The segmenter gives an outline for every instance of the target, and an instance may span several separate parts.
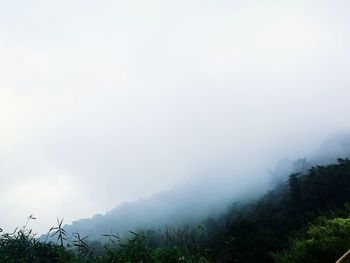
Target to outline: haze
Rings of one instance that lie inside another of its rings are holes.
[[[1,216],[0,227],[11,230],[24,224],[28,215],[32,214],[38,218],[32,225],[34,231],[43,232],[55,224],[56,217],[64,217],[66,222],[106,211],[125,201],[133,201],[176,186],[194,178],[245,186],[250,182],[265,182],[268,171],[281,159],[302,157],[308,154],[331,134],[349,130],[350,62],[350,3],[346,1],[195,1],[118,1],[22,1],[0,1],[0,176],[1,180],[0,203]]]

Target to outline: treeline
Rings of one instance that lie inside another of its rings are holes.
[[[172,228],[168,226],[161,230],[147,230],[136,233],[131,232],[129,238],[123,240],[119,237],[114,235],[105,236],[107,242],[90,241],[85,237],[81,237],[76,233],[73,238],[66,236],[64,229],[59,226],[52,231],[52,235],[57,239],[58,243],[46,242],[40,242],[33,236],[29,230],[22,229],[10,234],[2,234],[0,238],[0,262],[184,262],[279,262],[283,263],[302,262],[334,262],[350,249],[350,179],[350,160],[338,159],[338,163],[324,166],[313,166],[308,171],[291,174],[280,184],[259,199],[251,202],[233,204],[222,216],[214,218],[208,218],[199,225],[186,226],[179,228]]]
[[[237,205],[231,209],[229,213],[211,224],[219,227],[219,233],[209,239],[211,258],[214,262],[333,262],[350,248],[349,236],[350,232],[347,233],[347,237],[341,237],[337,248],[329,246],[324,248],[327,252],[327,257],[320,253],[311,253],[314,257],[312,261],[308,258],[286,261],[283,256],[288,257],[286,250],[295,251],[297,243],[306,238],[305,234],[313,228],[312,223],[319,224],[319,218],[323,217],[327,219],[338,218],[348,218],[350,211],[350,164],[349,160],[338,159],[338,163],[325,166],[314,166],[305,173],[294,173],[289,176],[285,183],[261,197],[258,201],[243,205]],[[349,228],[349,221],[344,221]]]

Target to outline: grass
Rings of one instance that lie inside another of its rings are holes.
[[[194,263],[209,263],[204,250],[200,248],[198,239],[200,238],[201,233],[189,228],[179,229],[173,229],[167,226],[162,237],[164,246],[158,247],[154,247],[150,246],[146,236],[142,231],[138,232],[130,232],[130,237],[124,240],[117,235],[103,235],[108,241],[103,244],[89,241],[87,236],[83,237],[78,233],[73,233],[69,237],[63,227],[63,220],[57,220],[57,226],[51,228],[45,242],[39,241],[28,227],[28,221],[36,219],[32,216],[29,216],[26,223],[22,228],[16,228],[13,233],[1,233],[0,238],[0,263],[13,263],[28,262],[35,263],[54,262],[61,263],[65,262],[70,263],[97,262],[138,263],[156,262],[163,263],[179,262]]]

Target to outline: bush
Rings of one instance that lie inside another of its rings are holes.
[[[61,247],[51,243],[43,243],[36,239],[32,233],[25,229],[16,230],[11,234],[7,233],[0,236],[0,263],[10,263],[27,262],[38,263],[61,262],[65,259],[70,260],[73,256],[67,251]]]
[[[340,218],[330,219],[320,218],[316,224],[312,225],[303,233],[298,237],[294,238],[291,242],[291,249],[278,253],[274,255],[275,261],[281,263],[300,263],[304,262],[311,263],[325,263],[334,262],[342,256],[350,247],[350,218]]]

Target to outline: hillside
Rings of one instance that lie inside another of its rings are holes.
[[[339,158],[337,163],[320,166],[313,166],[305,172],[293,173],[288,176],[288,181],[279,185],[255,201],[232,204],[230,208],[220,216],[209,217],[196,227],[187,225],[179,228],[168,228],[157,231],[146,229],[138,233],[131,233],[131,237],[127,239],[112,235],[107,236],[110,241],[104,246],[98,242],[93,242],[76,233],[71,240],[61,224],[51,232],[53,238],[57,239],[58,244],[37,242],[28,230],[22,229],[12,234],[2,234],[0,241],[0,262],[15,262],[14,253],[28,262],[29,257],[31,262],[296,262],[333,262],[350,248],[350,222],[348,218],[350,211],[350,160]],[[62,247],[64,243],[71,244],[66,248]]]
[[[228,178],[223,181],[218,180],[217,177],[210,176],[192,179],[178,186],[171,190],[160,192],[148,198],[142,199],[136,202],[124,203],[103,214],[97,214],[92,217],[78,220],[64,226],[65,230],[69,233],[79,232],[83,235],[88,235],[90,238],[99,240],[103,234],[117,234],[122,235],[131,231],[135,231],[146,228],[155,229],[163,228],[167,224],[174,227],[186,224],[197,224],[209,217],[216,217],[225,212],[231,203],[236,202],[244,202],[258,198],[265,192],[285,183],[290,173],[305,172],[314,165],[324,165],[336,162],[338,157],[343,158],[350,157],[350,136],[346,134],[331,137],[319,146],[317,150],[307,158],[303,158],[293,161],[286,159],[281,160],[265,179],[253,182],[247,178],[247,182],[241,181],[236,185],[232,179]]]
[[[348,155],[349,137],[341,137],[336,140],[331,140],[321,146],[309,160],[303,158],[292,162],[287,160],[281,161],[272,173],[272,186],[263,195],[264,187],[257,190],[237,188],[233,195],[229,190],[234,186],[218,187],[215,183],[189,184],[170,191],[163,192],[138,202],[121,205],[103,215],[96,215],[92,218],[79,220],[70,225],[63,226],[62,221],[46,235],[38,239],[25,227],[17,229],[14,233],[2,233],[0,240],[0,262],[19,262],[17,258],[22,258],[22,262],[221,262],[259,262],[263,263],[272,262],[290,263],[303,262],[334,262],[350,248],[350,221],[348,217],[350,213],[350,160],[346,158],[338,158],[335,162],[333,156],[338,153],[342,157]],[[204,191],[204,186],[212,185],[211,191]]]

